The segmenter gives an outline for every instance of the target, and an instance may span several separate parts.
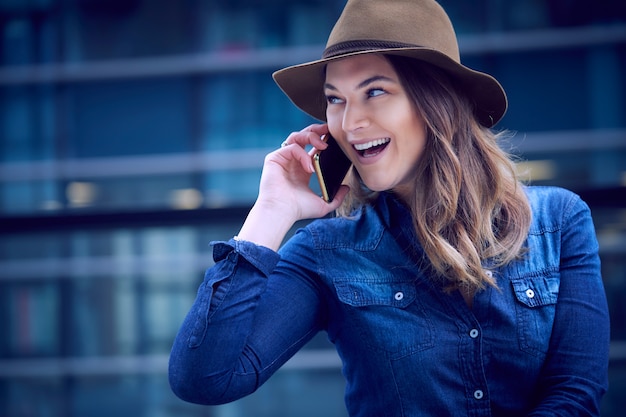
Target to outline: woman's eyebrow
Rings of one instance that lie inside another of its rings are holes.
[[[363,88],[375,82],[382,81],[392,82],[395,81],[391,78],[386,76],[381,75],[377,75],[367,79],[360,83],[357,87],[359,89]]]
[[[360,83],[358,84],[356,89],[360,89],[365,87],[375,82],[382,81],[393,82],[395,81],[391,78],[386,76],[380,75],[376,75],[366,79]],[[333,86],[333,85],[329,83],[325,83],[323,88],[327,89],[337,91],[337,88]]]

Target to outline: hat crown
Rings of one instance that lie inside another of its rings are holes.
[[[351,52],[368,49],[367,47],[357,46],[363,41],[372,41],[379,47],[381,42],[400,46],[413,47],[417,46],[439,51],[460,64],[460,56],[455,32],[449,17],[440,5],[434,0],[349,0],[332,31],[327,42],[325,56],[337,54],[328,52],[335,50],[347,52],[341,45],[352,44]]]

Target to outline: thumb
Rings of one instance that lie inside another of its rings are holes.
[[[346,185],[341,185],[341,186],[333,199],[330,203],[328,203],[329,212],[333,211],[340,207],[350,190],[350,187]]]

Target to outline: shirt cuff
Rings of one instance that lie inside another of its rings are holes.
[[[216,263],[226,258],[233,252],[240,255],[248,262],[256,268],[266,276],[271,274],[280,259],[280,255],[276,252],[266,247],[255,244],[251,242],[232,238],[227,241],[215,241],[210,243],[213,248],[213,258]]]

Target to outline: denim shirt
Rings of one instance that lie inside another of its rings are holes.
[[[533,214],[524,258],[497,269],[484,265],[497,281],[498,288],[489,287],[476,293],[471,310],[459,292],[446,292],[429,274],[428,263],[414,233],[409,211],[389,193],[382,193],[376,202],[353,217],[317,220],[297,232],[277,253],[238,239],[214,244],[215,265],[207,271],[196,299],[175,340],[170,359],[170,386],[180,398],[196,403],[215,404],[230,402],[253,392],[317,333],[325,330],[341,358],[346,382],[345,402],[350,416],[445,416],[599,415],[600,400],[607,388],[609,329],[608,311],[600,271],[597,242],[588,206],[570,191],[549,187],[526,187]]]

